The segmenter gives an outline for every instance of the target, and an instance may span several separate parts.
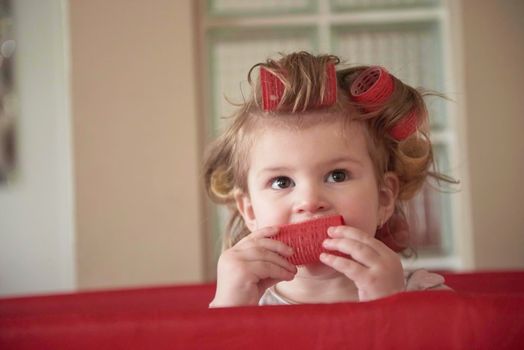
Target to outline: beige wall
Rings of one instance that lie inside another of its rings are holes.
[[[77,276],[79,288],[94,288],[151,284],[199,282],[203,280],[204,261],[198,186],[200,182],[199,176],[198,121],[196,110],[194,69],[195,61],[192,1],[148,0],[70,0],[70,24],[72,73],[72,103],[75,167]]]
[[[72,73],[72,104],[75,166],[77,279],[79,288],[111,287],[150,284],[199,282],[204,280],[206,261],[204,252],[202,204],[199,195],[199,164],[201,151],[199,147],[195,76],[195,28],[191,1],[70,0]],[[466,113],[468,160],[470,176],[466,185],[471,192],[473,266],[480,268],[524,267],[524,188],[519,184],[524,175],[524,125],[522,97],[524,52],[523,1],[463,0],[458,22],[463,31],[463,59],[462,69],[465,92],[463,101]]]
[[[464,70],[468,142],[471,188],[471,202],[473,225],[474,264],[477,269],[508,268],[524,268],[524,94],[524,2],[520,0],[462,0]]]

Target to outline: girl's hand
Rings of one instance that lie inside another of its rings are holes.
[[[367,301],[376,299],[400,292],[405,290],[405,283],[403,270],[399,256],[382,242],[355,228],[344,226],[339,226],[328,228],[328,238],[322,243],[327,250],[333,250],[350,255],[352,258],[345,258],[326,253],[322,253],[320,258],[323,263],[344,274],[354,282],[358,290],[360,301]]]
[[[265,290],[278,282],[293,279],[297,271],[296,267],[284,258],[293,254],[293,249],[279,241],[269,238],[278,233],[279,229],[275,227],[270,227],[255,231],[245,237],[232,247],[224,251],[219,258],[217,272],[217,286],[215,296],[209,307],[219,307],[249,305],[257,305]]]

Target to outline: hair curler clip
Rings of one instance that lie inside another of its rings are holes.
[[[365,70],[355,79],[350,88],[350,93],[353,100],[363,105],[364,110],[368,112],[373,112],[381,108],[384,103],[390,98],[394,90],[394,82],[392,76],[384,67],[374,66]],[[404,140],[415,132],[419,123],[418,113],[413,109],[388,131],[391,137],[398,141]]]
[[[260,79],[262,91],[262,95],[263,109],[266,111],[275,111],[279,105],[283,97],[285,88],[283,82],[274,74],[263,66],[260,66]],[[322,100],[311,108],[329,107],[336,102],[337,90],[337,83],[335,65],[329,62],[326,66],[326,80],[325,89]]]

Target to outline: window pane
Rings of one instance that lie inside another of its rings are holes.
[[[407,8],[435,6],[439,4],[441,0],[331,0],[331,5],[333,10],[359,10],[382,9]]]
[[[314,0],[209,0],[207,3],[207,11],[209,16],[252,16],[274,14],[307,13],[316,11],[318,1]]]

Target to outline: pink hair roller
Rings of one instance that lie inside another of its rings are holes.
[[[392,77],[386,69],[378,66],[374,66],[365,70],[355,79],[350,88],[350,92],[353,99],[357,102],[365,106],[364,109],[368,112],[373,112],[379,109],[383,103],[387,101],[393,92],[394,88],[394,83]],[[412,110],[395,125],[389,130],[389,134],[397,141],[403,141],[415,132],[418,126],[419,120],[418,115],[415,110]]]
[[[264,67],[260,66],[260,79],[262,90],[262,95],[263,109],[266,111],[272,111],[276,110],[283,96],[285,88],[281,80],[275,75]],[[326,88],[321,102],[314,106],[312,108],[328,107],[334,104],[336,100],[337,83],[335,65],[332,63],[328,63],[326,67],[326,72],[327,76],[326,81]]]
[[[319,257],[322,252],[329,252],[330,254],[348,257],[348,256],[338,252],[328,251],[321,246],[323,241],[328,238],[327,229],[332,226],[339,226],[344,224],[343,216],[335,215],[307,221],[295,224],[286,225],[281,227],[279,233],[272,238],[280,241],[293,248],[294,252],[292,256],[286,259],[294,265],[304,265],[319,262]]]

